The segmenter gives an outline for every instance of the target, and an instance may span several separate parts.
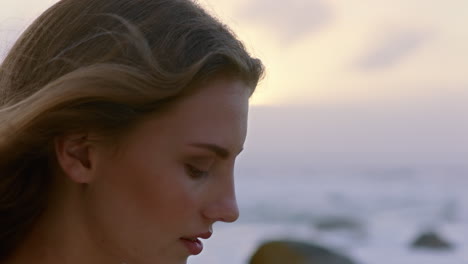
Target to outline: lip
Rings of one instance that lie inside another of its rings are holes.
[[[204,232],[206,233],[202,233],[194,236],[195,237],[203,239],[209,239],[212,235],[212,233],[210,232]]]
[[[204,232],[206,233],[201,233],[196,235],[183,237],[180,238],[181,242],[182,242],[189,252],[189,253],[193,255],[197,255],[201,253],[203,249],[203,244],[200,240],[199,238],[204,239],[208,239],[212,236],[212,232]]]
[[[180,240],[184,245],[187,249],[191,255],[197,255],[201,253],[203,249],[203,243],[198,239],[193,239],[193,240],[186,238],[180,238]]]

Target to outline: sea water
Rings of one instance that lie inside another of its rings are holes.
[[[244,170],[237,178],[237,193],[241,216],[237,222],[229,224],[215,224],[213,237],[204,242],[206,248],[200,255],[189,258],[189,264],[246,264],[257,247],[264,241],[276,239],[291,239],[310,242],[326,246],[350,257],[360,264],[412,264],[416,263],[435,264],[468,264],[468,166],[416,167],[381,167],[311,170],[290,170],[270,172]],[[445,251],[415,249],[410,246],[416,237],[426,230],[434,231],[454,245],[454,249]],[[339,221],[336,226],[327,226],[327,222]]]

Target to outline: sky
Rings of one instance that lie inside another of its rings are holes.
[[[262,60],[266,67],[266,77],[259,85],[251,101],[250,129],[245,160],[278,161],[282,164],[317,162],[384,162],[468,163],[468,29],[465,24],[468,13],[468,0],[296,0],[283,1],[267,0],[202,0],[200,4],[233,29],[252,54]],[[18,1],[0,2],[0,54],[4,54],[21,30],[56,0]]]
[[[282,104],[327,104],[361,102],[407,97],[416,97],[443,89],[446,94],[456,94],[468,86],[468,78],[466,71],[468,64],[468,31],[464,25],[468,14],[468,2],[464,0],[449,0],[445,1],[427,0],[328,0],[290,0],[287,5],[282,1],[260,0],[248,1],[206,0],[215,11],[225,17],[255,54],[264,60],[268,70],[268,75],[254,103],[267,105]]]

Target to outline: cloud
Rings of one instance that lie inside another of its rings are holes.
[[[433,39],[434,34],[428,31],[402,30],[403,31],[391,32],[387,32],[373,44],[373,47],[369,48],[368,51],[357,60],[356,64],[359,69],[366,70],[384,69],[396,66],[400,63],[419,50],[426,44]]]
[[[332,17],[332,11],[330,6],[326,4],[321,0],[296,0],[282,1],[260,0],[249,1],[247,5],[240,9],[238,15],[249,22],[264,26],[277,33],[283,42],[292,42],[313,31],[317,31],[329,23]]]

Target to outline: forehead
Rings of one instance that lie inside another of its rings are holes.
[[[158,146],[165,145],[175,147],[185,144],[195,143],[199,142],[220,145],[230,149],[235,152],[241,148],[245,140],[247,127],[248,103],[250,92],[249,88],[242,81],[228,78],[218,78],[207,82],[196,88],[193,93],[182,98],[169,107],[169,109],[162,114],[158,114],[148,120],[141,126],[136,131],[133,138],[139,140],[148,142],[148,146],[151,142],[160,142]]]
[[[218,78],[202,85],[196,88],[195,92],[188,96],[183,98],[175,103],[174,107],[169,111],[167,115],[163,115],[162,119],[171,123],[176,123],[182,126],[186,125],[190,126],[193,130],[198,127],[203,129],[202,125],[206,125],[213,129],[219,128],[220,129],[230,127],[231,129],[240,128],[243,121],[246,121],[248,109],[249,90],[242,81],[224,78]]]

